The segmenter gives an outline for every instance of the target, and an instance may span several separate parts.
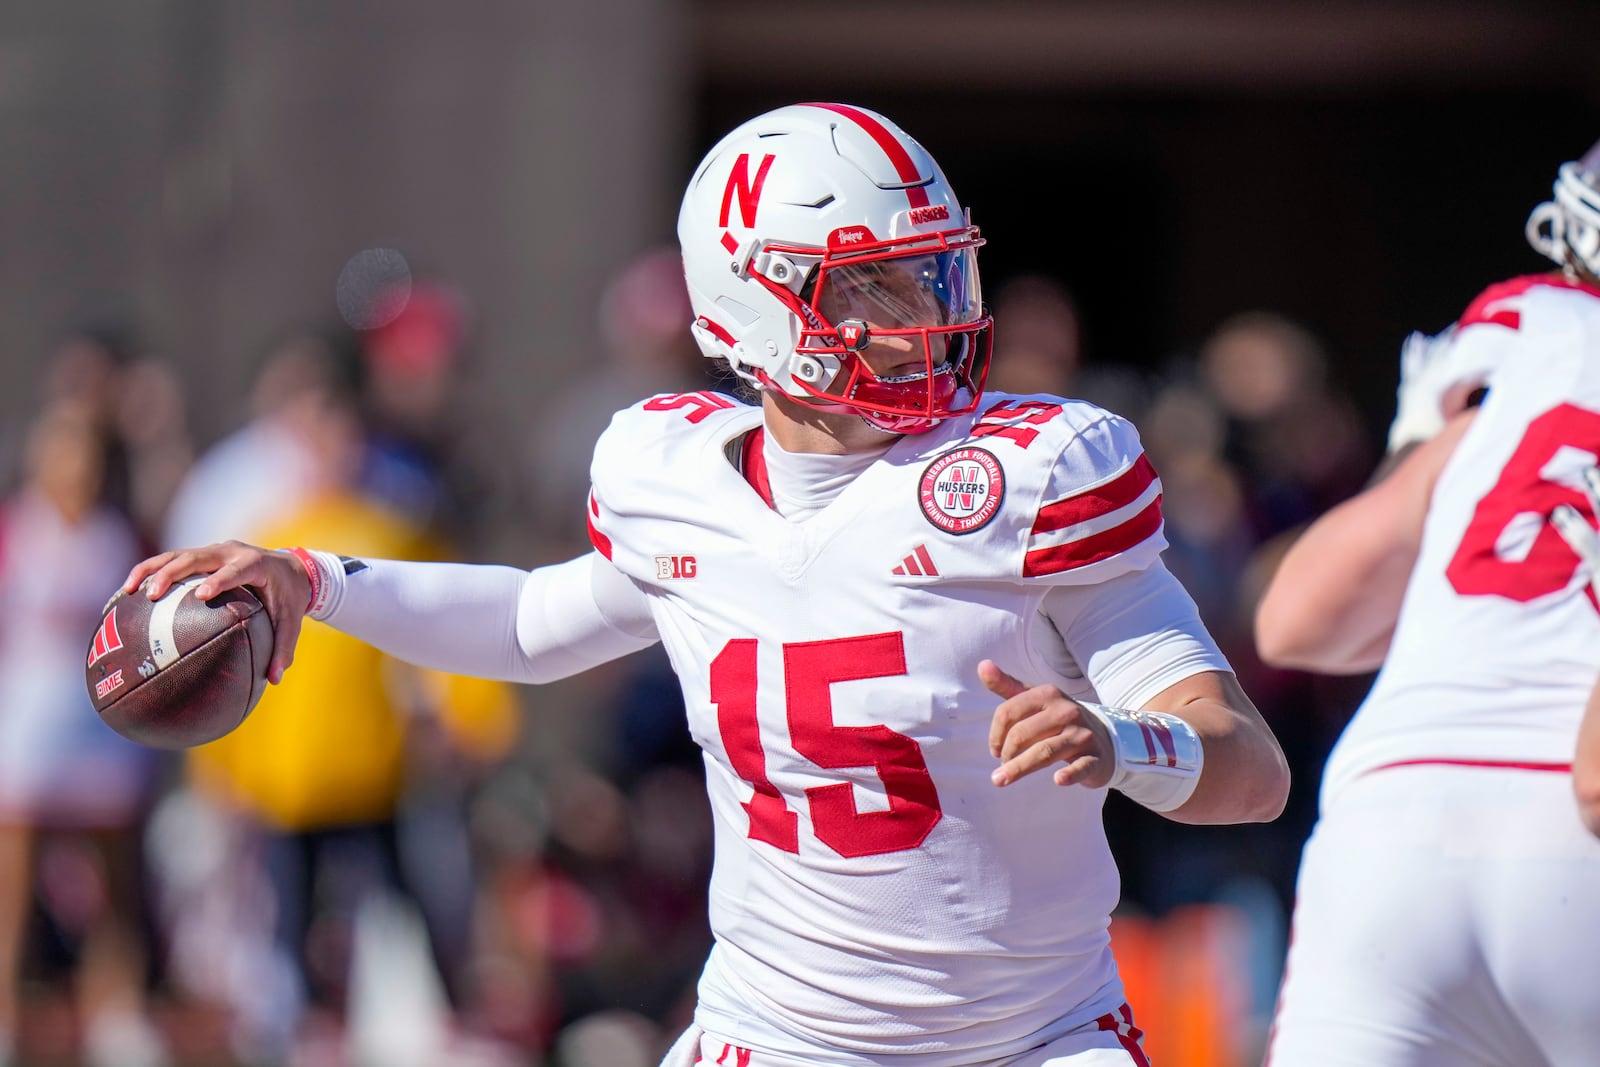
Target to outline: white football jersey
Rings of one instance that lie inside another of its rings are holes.
[[[1543,274],[1497,284],[1477,299],[1458,323],[1456,343],[1495,348],[1486,399],[1438,478],[1389,653],[1371,692],[1331,754],[1323,786],[1324,806],[1353,778],[1380,767],[1420,761],[1570,766],[1583,705],[1600,665],[1600,623],[1587,569],[1547,519],[1563,501],[1591,516],[1580,473],[1600,460],[1600,292]]]
[[[1077,586],[1088,610],[1122,610],[1096,598],[1098,584],[1157,565],[1163,544],[1158,481],[1129,423],[1089,404],[1059,398],[991,396],[978,412],[899,440],[821,512],[794,523],[770,509],[730,459],[761,421],[761,410],[715,393],[658,396],[618,414],[596,446],[589,524],[596,548],[649,592],[658,629],[683,686],[690,728],[702,749],[718,837],[709,911],[716,944],[700,984],[700,1027],[805,1063],[865,1064],[889,1055],[908,1067],[954,1067],[1016,1054],[1123,1004],[1106,928],[1120,888],[1101,823],[1104,790],[1056,787],[1045,772],[997,789],[987,739],[996,698],[977,680],[976,664],[986,656],[1017,677],[1116,704],[1138,706],[1185,674],[1228,667],[1204,633],[1174,655],[1146,636],[1137,655],[1175,666],[1129,677],[1097,666],[1102,649],[1069,649],[1038,607],[1052,587]]]

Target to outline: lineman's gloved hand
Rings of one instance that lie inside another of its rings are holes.
[[[1462,339],[1452,326],[1434,337],[1415,331],[1406,338],[1401,351],[1401,374],[1397,394],[1397,410],[1388,435],[1387,450],[1392,453],[1407,445],[1429,439],[1441,430],[1448,419],[1466,408],[1471,394],[1486,382],[1492,363],[1492,356],[1499,346],[1486,338],[1470,337]]]
[[[1575,508],[1568,504],[1560,504],[1554,510],[1550,519],[1559,532],[1589,569],[1590,580],[1600,596],[1600,532]],[[1592,467],[1585,470],[1583,475],[1592,513],[1600,517],[1600,468]]]

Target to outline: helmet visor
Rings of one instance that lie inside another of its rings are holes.
[[[813,299],[817,313],[831,325],[852,321],[864,323],[870,332],[960,325],[976,322],[982,314],[974,247],[963,247],[934,252],[916,251],[824,266]]]
[[[924,244],[821,263],[808,308],[819,322],[803,331],[798,353],[830,356],[838,360],[839,372],[824,389],[805,388],[820,399],[836,398],[843,406],[869,417],[887,416],[895,432],[919,432],[940,419],[969,410],[978,402],[987,365],[989,322],[981,303],[974,243],[956,247],[944,243],[933,249]]]

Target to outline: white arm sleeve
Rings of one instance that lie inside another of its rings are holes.
[[[332,626],[402,660],[445,672],[517,682],[542,683],[569,676],[652,645],[659,640],[645,591],[595,552],[566,562],[528,571],[502,566],[364,559],[365,567],[347,576],[339,566],[333,580],[339,586],[321,617]]]
[[[1202,622],[1196,605],[1179,580],[1158,560],[1149,567],[1092,585],[1055,587],[1045,596],[1041,610],[1062,638],[1067,651],[1082,668],[1103,704],[1136,710],[1166,688],[1190,676],[1207,671],[1231,671],[1231,667]]]

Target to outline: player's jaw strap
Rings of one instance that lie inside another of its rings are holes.
[[[1107,726],[1111,734],[1116,757],[1116,768],[1109,785],[1140,804],[1156,812],[1169,812],[1179,807],[1189,799],[1197,785],[1203,764],[1203,750],[1199,736],[1190,724],[1175,715],[1150,711],[1131,711],[1080,700],[1076,702]]]

